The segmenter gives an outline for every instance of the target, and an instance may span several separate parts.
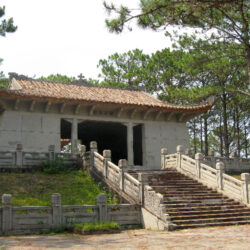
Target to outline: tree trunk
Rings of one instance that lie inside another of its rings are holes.
[[[194,145],[194,152],[196,155],[197,151],[196,138],[196,119],[194,119],[193,122],[193,131]]]
[[[222,119],[220,114],[220,120],[219,129],[220,135],[219,133],[220,145],[220,155],[223,156],[223,139],[222,124]]]
[[[222,109],[223,121],[223,130],[224,128],[223,134],[224,140],[225,156],[227,158],[229,158],[229,148],[228,131],[227,110],[227,97],[226,93],[223,93],[222,96],[222,107],[223,111]]]
[[[200,117],[200,152],[203,153],[203,120],[202,119],[204,118]]]
[[[236,108],[236,118],[235,116],[236,120],[236,124],[237,138],[237,153],[239,157],[240,155],[241,150],[240,137],[240,128],[239,121],[240,123],[239,118],[239,111],[237,105]]]
[[[205,156],[208,156],[208,123],[207,112],[204,117],[204,145],[205,153],[204,151]]]
[[[247,130],[246,122],[244,119],[244,132],[245,146],[245,157],[248,158],[248,140],[247,135],[248,137]]]

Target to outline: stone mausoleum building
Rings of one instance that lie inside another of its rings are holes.
[[[46,152],[49,145],[54,145],[57,152],[61,151],[63,141],[72,141],[72,153],[77,153],[77,144],[80,142],[88,147],[90,141],[97,141],[99,153],[108,148],[112,151],[112,161],[116,163],[120,159],[127,158],[129,165],[142,165],[149,168],[160,168],[160,149],[166,146],[170,153],[175,151],[177,145],[181,144],[188,149],[189,145],[188,130],[186,126],[187,121],[211,108],[212,103],[205,103],[193,106],[182,106],[165,103],[142,91],[91,86],[87,84],[75,83],[70,84],[41,81],[15,75],[10,81],[8,89],[0,88],[0,151],[7,150],[14,150],[17,144],[21,143],[24,150]]]

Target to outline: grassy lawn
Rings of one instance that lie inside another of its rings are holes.
[[[111,199],[111,196],[101,189],[98,184],[95,183],[93,179],[84,172],[80,171],[72,171],[72,172],[56,174],[48,174],[39,172],[33,173],[0,173],[0,196],[5,193],[12,194],[12,203],[17,206],[32,205],[36,206],[47,205],[51,205],[51,195],[54,193],[60,193],[62,196],[62,205],[73,205],[96,204],[96,196],[100,193],[106,193],[108,196],[108,203],[116,203],[116,201]]]

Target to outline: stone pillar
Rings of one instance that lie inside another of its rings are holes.
[[[97,197],[97,205],[99,209],[99,221],[103,222],[107,221],[108,217],[107,219],[107,198],[105,194],[99,194]]]
[[[127,152],[128,164],[129,166],[133,166],[134,164],[134,159],[133,142],[133,124],[134,123],[130,122],[126,124],[127,128]]]
[[[61,198],[61,194],[57,193],[53,193],[55,194],[52,194],[52,223],[53,227],[60,227],[62,224],[62,213]]]
[[[94,166],[94,152],[97,152],[97,142],[95,141],[91,141],[90,144],[90,164],[93,168]]]
[[[52,161],[50,160],[55,160],[55,145],[49,145],[48,149],[49,153],[49,160]]]
[[[231,156],[233,160],[233,169],[235,169],[235,170],[240,168],[239,160],[237,156],[237,152],[233,152],[232,151]]]
[[[243,173],[241,174],[242,188],[242,199],[245,204],[249,204],[250,202],[249,194],[250,178],[250,173]]]
[[[86,151],[86,146],[85,145],[81,145],[80,149],[80,153],[81,157],[85,157]]]
[[[209,158],[207,159],[211,159],[207,161],[212,161],[208,163],[211,164],[213,168],[214,167],[216,166],[216,160],[214,156],[214,151],[209,151],[208,154]]]
[[[189,148],[188,147],[185,151],[185,155],[186,155],[190,157],[191,157],[191,149]]]
[[[128,163],[126,159],[120,159],[118,163],[118,167],[120,168],[119,181],[119,186],[121,190],[124,190],[124,174],[126,171],[128,167]]]
[[[161,169],[165,169],[167,167],[166,164],[166,156],[168,153],[168,152],[167,148],[162,148],[161,151]]]
[[[103,164],[103,175],[106,179],[107,178],[108,170],[108,161],[111,161],[111,150],[103,150],[103,155],[104,159]]]
[[[3,194],[2,197],[2,232],[5,234],[9,234],[9,233],[12,229],[12,195],[8,194]]]
[[[177,148],[177,169],[181,169],[181,156],[184,152],[184,147],[182,145],[178,145]]]
[[[73,118],[72,122],[71,131],[71,150],[72,154],[77,154],[78,152],[78,123],[76,118]]]
[[[17,144],[16,147],[16,159],[15,163],[16,161],[15,165],[18,167],[22,167],[23,163],[23,154],[22,152],[23,148],[22,144]]]
[[[140,195],[140,201],[141,205],[144,205],[144,188],[146,184],[147,186],[148,182],[148,178],[149,176],[147,174],[143,173],[139,173],[138,175],[138,179],[140,183],[139,189]]]
[[[196,153],[195,156],[195,162],[196,170],[197,178],[200,179],[201,177],[200,169],[201,169],[200,165],[202,158],[203,160],[203,155],[200,153]]]
[[[216,172],[217,178],[217,186],[219,190],[223,190],[223,175],[225,167],[224,163],[222,162],[217,162],[216,165],[216,170],[217,174]]]

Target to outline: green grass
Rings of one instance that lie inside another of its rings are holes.
[[[108,204],[114,204],[118,202],[114,199],[112,199],[110,194],[101,189],[99,185],[95,183],[93,179],[84,172],[79,170],[65,173],[55,174],[52,175],[40,172],[32,173],[0,173],[0,196],[5,193],[12,194],[12,203],[16,206],[29,206],[31,205],[36,206],[51,205],[51,195],[54,193],[60,193],[62,196],[62,205],[73,205],[96,204],[96,196],[100,193],[106,193],[108,197]]]
[[[239,174],[237,175],[230,175],[233,177],[237,179],[241,180],[241,175]]]
[[[76,224],[74,227],[74,232],[77,233],[90,233],[99,231],[100,232],[107,232],[111,231],[118,230],[120,229],[120,225],[118,223],[114,222],[97,222],[93,223],[86,223]]]

